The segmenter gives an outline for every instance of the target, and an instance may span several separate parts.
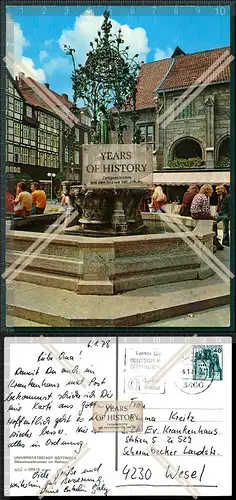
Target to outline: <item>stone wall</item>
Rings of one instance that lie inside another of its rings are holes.
[[[214,167],[218,161],[219,148],[222,140],[230,134],[230,83],[220,83],[206,87],[193,101],[194,112],[192,118],[176,118],[164,127],[160,127],[158,123],[158,116],[155,108],[138,111],[138,117],[137,124],[142,124],[155,123],[155,144],[156,154],[154,157],[154,169],[160,169],[167,166],[168,158],[173,156],[173,152],[176,144],[184,138],[191,138],[196,140],[202,148],[202,157],[209,168]],[[173,92],[167,92],[164,97],[161,93],[159,97],[161,106],[160,116],[173,105],[175,99],[181,96],[181,92],[175,91]],[[132,142],[132,135],[133,131],[132,122],[128,113],[125,113],[125,122],[127,129],[124,133],[124,142],[128,143]],[[113,134],[113,142],[116,142],[115,132]],[[205,150],[210,147],[212,151]]]

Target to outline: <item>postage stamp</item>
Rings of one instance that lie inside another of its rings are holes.
[[[221,345],[204,346],[200,345],[193,346],[193,380],[223,380],[223,346]]]
[[[92,417],[93,425],[93,432],[143,432],[143,402],[139,400],[131,401],[97,401],[93,406],[93,413]]]

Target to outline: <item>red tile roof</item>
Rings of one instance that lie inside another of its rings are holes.
[[[152,107],[155,107],[155,96],[154,91],[157,85],[161,82],[169,68],[172,62],[171,58],[144,64],[143,64],[140,71],[139,78],[139,82],[137,86],[137,109],[144,109]]]
[[[230,54],[230,47],[223,47],[223,48],[208,50],[190,54],[180,55],[175,57],[144,64],[141,67],[137,89],[137,110],[140,110],[155,107],[155,90],[159,91],[175,89],[187,88],[192,84],[215,62],[224,54]],[[229,64],[217,75],[217,66],[216,64],[214,72],[212,82],[230,81],[230,66]],[[111,111],[115,112],[117,108],[112,108]],[[224,57],[221,64],[222,64],[227,57]],[[213,72],[209,72],[211,76]]]
[[[230,81],[230,64],[228,63],[225,68],[221,70],[221,68],[230,53],[230,47],[225,47],[223,48],[215,49],[189,54],[179,56],[175,58],[174,63],[170,71],[158,89],[158,91],[182,88],[187,88],[203,75],[215,62],[216,64],[214,70],[209,70],[209,76],[213,77],[212,82]],[[207,77],[204,77],[204,81],[207,81]],[[220,58],[219,64],[216,63]]]
[[[66,106],[69,110],[73,106],[72,102],[64,96],[59,94],[51,89],[46,88],[46,86],[33,79],[29,77],[27,77],[22,80],[18,81],[17,83],[23,95],[27,102],[33,106],[39,107],[56,114],[55,106],[59,108],[61,103]],[[88,108],[82,107],[77,110],[83,111]],[[53,108],[50,105],[49,99],[51,99]],[[55,100],[54,96],[61,102],[59,103]],[[39,92],[37,96],[37,88]]]

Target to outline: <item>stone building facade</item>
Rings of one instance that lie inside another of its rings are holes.
[[[230,155],[230,73],[229,48],[215,49],[186,55],[178,46],[171,58],[153,62],[142,65],[137,90],[137,125],[141,130],[142,141],[153,144],[153,159],[154,183],[161,183],[165,185],[182,185],[181,195],[186,186],[196,181],[198,183],[208,182],[215,184],[222,182],[229,185],[229,168],[221,168],[222,157],[227,160]],[[129,111],[125,111],[124,116],[126,128],[124,135],[124,143],[132,142],[133,127]],[[198,159],[193,166],[193,157]],[[183,172],[187,172],[184,181]],[[115,134],[112,141],[116,142]]]

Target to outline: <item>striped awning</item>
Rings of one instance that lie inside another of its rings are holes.
[[[195,184],[202,185],[206,183],[214,185],[221,184],[230,185],[230,171],[207,171],[205,170],[201,171],[189,171],[187,172],[171,171],[153,172],[153,184],[170,185],[188,185]]]

